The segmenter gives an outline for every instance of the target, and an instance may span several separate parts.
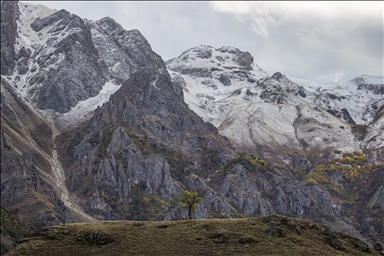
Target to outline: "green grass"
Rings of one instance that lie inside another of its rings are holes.
[[[142,222],[136,221],[109,221],[81,224],[68,224],[43,230],[28,238],[8,255],[147,255],[368,255],[357,248],[363,243],[356,239],[339,233],[335,233],[344,250],[338,250],[330,245],[327,229],[323,226],[318,224],[310,228],[311,221],[287,218],[279,215],[259,218],[233,219],[220,220],[216,219],[206,220],[160,221]],[[280,219],[285,233],[284,237],[271,236],[265,232],[273,219]],[[92,244],[85,238],[98,235],[110,243],[103,245]],[[296,223],[296,232],[288,225],[292,222]],[[372,248],[370,255],[380,255]]]

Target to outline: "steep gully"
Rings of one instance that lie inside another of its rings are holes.
[[[52,157],[50,162],[52,167],[53,178],[56,185],[57,191],[59,194],[66,207],[75,212],[82,217],[81,220],[87,222],[97,221],[95,219],[85,213],[79,205],[77,204],[75,199],[70,195],[66,186],[65,185],[65,175],[61,163],[58,158],[56,147],[56,138],[60,133],[55,126],[50,120],[46,120],[50,126],[52,130],[52,142],[53,144]]]
[[[46,153],[34,140],[27,131],[23,134],[27,134],[27,138],[30,143],[32,147],[43,155],[50,164],[51,166],[52,175],[47,174],[43,171],[39,171],[46,177],[50,180],[50,184],[56,189],[56,192],[69,210],[76,215],[77,219],[81,222],[91,222],[97,220],[85,213],[76,201],[74,197],[70,195],[67,188],[65,184],[65,174],[58,156],[56,148],[56,139],[60,132],[56,127],[50,118],[46,117],[35,108],[34,104],[28,104],[31,109],[47,123],[50,127],[52,131],[52,141],[53,147],[52,152],[52,156]],[[32,101],[29,94],[28,96],[29,102],[33,102]]]

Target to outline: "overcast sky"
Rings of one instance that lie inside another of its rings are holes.
[[[284,74],[322,83],[337,81],[347,81],[361,75],[369,75],[384,76],[383,71],[384,54],[383,49],[384,3],[380,1],[374,2],[258,2],[158,2],[91,1],[81,2],[43,2],[33,1],[54,9],[63,9],[87,19],[97,20],[107,16],[113,18],[127,30],[137,29],[144,35],[151,45],[153,50],[167,60],[178,56],[186,50],[199,45],[210,45],[214,47],[233,46],[253,54],[255,64],[270,74],[279,71]]]

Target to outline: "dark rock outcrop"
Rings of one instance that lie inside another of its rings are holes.
[[[1,171],[1,200],[3,205],[10,206],[16,204],[22,200],[29,192],[29,188],[30,188],[36,191],[40,190],[43,182],[40,177],[36,168],[32,163],[31,158],[27,153],[23,153],[21,157],[18,157],[10,152],[10,150],[5,149],[1,151],[2,168]]]
[[[269,227],[266,229],[265,230],[266,233],[272,236],[283,237],[286,235],[283,227],[279,219],[277,218],[273,218],[275,219],[270,220],[268,224],[269,224]]]
[[[248,52],[241,52],[232,59],[241,66],[245,68],[247,70],[252,70],[251,64],[253,63],[253,59],[252,55]]]
[[[229,75],[221,74],[219,78],[218,79],[223,85],[227,86],[231,85],[231,81],[229,77],[227,76]]]
[[[172,82],[173,88],[175,92],[180,98],[180,99],[184,100],[184,96],[183,91],[188,91],[185,80],[180,76],[178,75],[173,75],[172,78]]]
[[[355,125],[356,125],[356,122],[353,120],[348,111],[346,108],[344,108],[340,110],[340,111],[332,109],[329,109],[326,111],[337,117],[345,121],[350,124]]]

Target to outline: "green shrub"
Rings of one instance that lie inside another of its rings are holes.
[[[260,171],[262,172],[271,171],[271,167],[269,165],[266,161],[247,154],[243,152],[241,152],[237,154],[237,158],[236,158],[232,160],[227,164],[226,163],[225,170],[227,171],[231,169],[234,165],[238,164],[242,165],[248,170],[252,172]]]

